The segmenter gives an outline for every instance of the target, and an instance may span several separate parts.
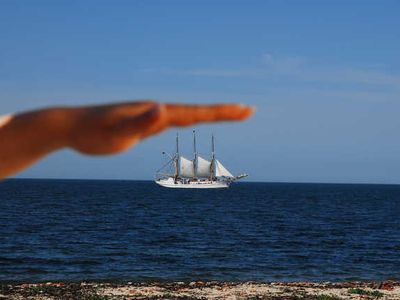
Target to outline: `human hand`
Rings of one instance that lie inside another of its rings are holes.
[[[86,107],[75,110],[75,114],[79,116],[76,123],[71,132],[71,138],[69,146],[83,153],[90,154],[111,154],[126,150],[131,146],[143,139],[161,132],[173,126],[190,126],[198,123],[226,121],[238,121],[243,120],[251,116],[254,112],[254,108],[238,104],[200,105],[172,104],[162,104],[151,101],[146,101],[142,102],[134,102],[109,105]]]
[[[161,132],[173,126],[188,126],[204,122],[241,121],[251,116],[255,110],[251,107],[237,104],[199,105],[173,104],[164,104],[152,101],[140,101],[106,105],[63,108],[52,108],[11,115],[0,118],[0,178],[6,177],[25,169],[44,156],[59,149],[68,147],[83,153],[92,155],[113,154],[126,150],[143,139]]]

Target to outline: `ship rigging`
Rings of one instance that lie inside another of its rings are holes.
[[[215,152],[215,142],[214,135],[212,135],[211,144],[211,159],[209,160],[204,158],[198,154],[196,146],[196,132],[193,130],[193,159],[191,160],[181,155],[179,149],[179,137],[177,133],[176,138],[176,150],[173,156],[163,152],[169,156],[169,161],[161,168],[157,171],[155,182],[163,187],[174,188],[228,188],[232,182],[248,176],[247,174],[243,174],[235,176],[227,169],[222,164],[216,157]],[[173,170],[168,173],[168,169]]]

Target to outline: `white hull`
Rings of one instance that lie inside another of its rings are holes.
[[[200,189],[221,188],[226,188],[230,187],[228,182],[220,181],[193,181],[185,183],[180,181],[175,182],[173,178],[170,178],[166,179],[161,179],[154,181],[161,186],[171,188],[183,188]]]
[[[156,176],[156,183],[161,186],[169,188],[180,188],[203,189],[228,188],[232,182],[247,176],[246,174],[235,176],[226,169],[219,160],[215,158],[214,143],[214,136],[212,136],[212,153],[211,160],[206,159],[198,155],[196,148],[196,140],[195,133],[193,130],[193,147],[194,159],[189,159],[179,154],[179,140],[177,134],[176,141],[176,152],[174,156],[168,155],[170,159],[166,164],[157,171]]]

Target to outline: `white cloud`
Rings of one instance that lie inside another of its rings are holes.
[[[275,70],[277,72],[285,72],[294,73],[305,67],[306,60],[304,58],[295,56],[285,57],[276,57],[269,53],[267,53],[262,55],[262,61],[264,65],[264,68],[269,69]]]
[[[225,77],[239,77],[244,76],[244,75],[243,71],[237,70],[226,70],[206,69],[196,69],[192,70],[182,71],[181,73],[188,75],[199,76],[206,76]]]
[[[275,56],[269,53],[265,53],[261,57],[262,64],[257,68],[247,69],[240,68],[236,69],[216,69],[200,68],[181,70],[175,69],[147,69],[142,71],[161,73],[172,75],[187,76],[218,77],[234,77],[266,79],[275,78],[279,76],[280,79],[288,79],[300,82],[316,82],[332,84],[365,84],[379,86],[385,86],[395,88],[400,88],[400,74],[393,74],[374,68],[366,68],[364,69],[346,66],[340,66],[316,64],[305,58],[297,56],[289,56],[283,57]]]

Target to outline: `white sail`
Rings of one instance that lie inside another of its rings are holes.
[[[196,173],[197,177],[202,178],[207,178],[211,176],[211,162],[199,156],[197,158],[197,168]]]
[[[233,177],[231,178],[235,177],[222,165],[220,161],[216,160],[215,159],[216,164],[215,165],[215,176],[218,177]]]
[[[193,178],[194,176],[194,165],[192,160],[189,160],[182,156],[180,156],[179,163],[179,175],[182,177],[189,178]]]
[[[179,150],[179,140],[177,135],[176,140],[176,151],[175,155],[169,155],[170,159],[167,164],[166,164],[157,171],[156,178],[156,183],[161,186],[171,188],[194,188],[198,189],[221,188],[228,188],[231,183],[247,176],[246,174],[235,176],[223,166],[221,162],[215,159],[214,137],[212,137],[211,155],[212,159],[209,160],[199,156],[196,149],[196,139],[195,132],[193,132],[193,149],[194,159],[191,160],[181,156]],[[168,173],[164,171],[168,167],[174,167],[175,171],[174,174]]]

